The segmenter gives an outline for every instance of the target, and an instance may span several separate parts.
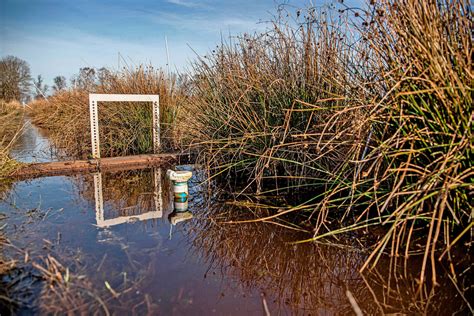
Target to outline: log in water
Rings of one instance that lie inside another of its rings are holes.
[[[82,172],[94,172],[102,170],[112,170],[135,169],[147,168],[147,167],[160,165],[178,160],[183,155],[176,153],[165,153],[161,154],[147,154],[130,156],[83,160],[64,161],[26,164],[9,176],[22,179],[42,176],[67,175]]]

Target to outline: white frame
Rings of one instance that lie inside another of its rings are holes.
[[[158,153],[160,145],[160,126],[159,103],[159,95],[148,95],[126,94],[89,94],[90,123],[91,133],[92,157],[96,159],[100,159],[100,142],[99,137],[98,114],[98,102],[152,102],[153,108],[152,107],[153,119],[153,149],[154,153]]]

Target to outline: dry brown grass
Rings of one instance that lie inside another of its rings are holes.
[[[9,154],[11,147],[19,135],[23,126],[24,116],[24,110],[20,103],[14,101],[8,103],[0,100],[0,173],[0,179],[10,174],[17,169],[21,164],[14,160],[9,156]],[[1,187],[4,182],[2,181],[0,184]]]
[[[18,101],[5,102],[0,100],[0,124],[2,128],[0,130],[0,144],[4,147],[10,143],[15,137],[18,133],[22,126],[24,113],[22,105]]]
[[[120,73],[106,72],[98,82],[85,88],[59,92],[47,99],[35,101],[29,104],[29,114],[32,118],[33,123],[46,129],[50,132],[49,136],[55,145],[68,156],[84,158],[91,153],[90,136],[89,105],[88,93],[145,94],[158,94],[160,98],[160,111],[162,151],[173,150],[181,146],[174,136],[176,132],[173,124],[183,98],[176,85],[176,77],[168,78],[161,70],[150,67],[141,66],[134,69],[123,69]],[[152,121],[151,104],[134,102],[132,103],[108,103],[99,105],[99,126],[102,157],[146,153],[152,152]]]
[[[87,256],[80,250],[57,244],[43,238],[43,247],[34,248],[27,245],[19,246],[15,240],[15,234],[0,222],[0,313],[9,315],[18,313],[19,311],[52,315],[69,313],[74,314],[110,315],[112,310],[119,313],[124,312],[135,314],[157,313],[157,306],[148,294],[137,295],[137,291],[147,287],[150,281],[147,276],[151,275],[154,262],[137,267],[133,262],[123,242],[118,240],[129,258],[130,269],[126,270],[126,280],[123,279],[122,272],[102,267],[107,254],[100,263],[94,261],[90,264],[92,258]],[[29,227],[37,221],[41,221],[49,210],[34,209],[31,214],[17,214],[20,218],[17,228],[22,226],[20,234],[27,232]],[[6,232],[13,234],[6,238]]]

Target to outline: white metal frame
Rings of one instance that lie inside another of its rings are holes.
[[[90,123],[91,129],[92,158],[100,158],[100,142],[99,137],[98,114],[98,102],[152,102],[153,108],[153,147],[154,153],[158,153],[160,145],[160,127],[159,104],[159,95],[148,95],[126,94],[89,94]]]
[[[102,182],[102,176],[101,172],[94,173],[95,204],[96,218],[96,223],[98,227],[103,228],[121,224],[136,220],[142,221],[150,219],[159,218],[163,218],[163,208],[161,178],[161,168],[153,169],[154,191],[154,198],[155,210],[137,215],[129,216],[121,216],[109,219],[105,219],[104,214],[104,206]]]

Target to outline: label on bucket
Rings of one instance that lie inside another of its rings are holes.
[[[180,202],[182,203],[187,201],[188,199],[188,195],[184,192],[175,192],[174,197],[174,201],[176,202]]]

